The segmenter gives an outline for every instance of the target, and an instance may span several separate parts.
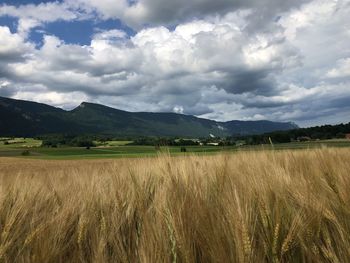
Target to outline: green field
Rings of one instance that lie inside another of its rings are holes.
[[[28,148],[37,147],[41,146],[42,142],[41,140],[37,140],[32,138],[0,138],[0,149],[15,148]]]
[[[52,148],[40,147],[42,141],[29,138],[16,138],[12,139],[8,138],[0,138],[0,157],[19,157],[43,159],[86,159],[109,158],[136,157],[148,157],[155,156],[161,152],[168,152],[172,155],[182,155],[185,153],[180,152],[181,147],[163,147],[158,151],[152,146],[132,146],[124,145],[130,142],[128,141],[110,141],[96,147],[89,149],[78,147],[64,147]],[[350,147],[350,140],[325,140],[323,141],[299,142],[270,145],[255,145],[253,146],[245,145],[237,147],[235,146],[189,146],[185,147],[187,151],[185,154],[214,154],[212,153],[257,150],[267,150],[300,149],[330,147]],[[29,152],[29,154],[24,156],[25,152]],[[6,140],[9,144],[4,144]]]
[[[113,140],[115,141],[108,141],[104,142],[94,141],[94,143],[98,146],[112,147],[115,146],[124,146],[128,144],[132,143],[132,141],[117,141]]]

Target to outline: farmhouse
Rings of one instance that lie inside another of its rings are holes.
[[[307,136],[300,136],[302,137],[298,137],[297,140],[298,141],[300,142],[311,141],[311,138]]]

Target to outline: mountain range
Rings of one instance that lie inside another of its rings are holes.
[[[25,137],[42,135],[63,133],[68,134],[95,134],[119,136],[164,136],[199,137],[220,136],[241,135],[260,134],[274,131],[294,129],[299,127],[291,122],[275,122],[263,120],[259,121],[239,121],[235,120],[226,122],[220,122],[188,115],[174,113],[130,112],[116,109],[98,104],[83,102],[77,107],[72,110],[68,111],[41,103],[0,97],[0,136],[25,136]]]

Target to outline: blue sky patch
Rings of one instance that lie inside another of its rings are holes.
[[[0,16],[0,26],[6,26],[10,29],[11,33],[15,33],[17,30],[18,19],[16,18],[11,17],[7,16]]]
[[[54,1],[50,0],[4,0],[0,1],[3,2],[0,4],[4,4],[17,6],[31,4],[37,5],[41,3],[58,2],[63,2],[63,0],[58,0]]]
[[[42,41],[43,35],[52,35],[56,36],[68,44],[89,45],[94,34],[100,31],[110,30],[115,29],[123,30],[130,36],[136,34],[133,30],[128,27],[124,25],[118,20],[95,21],[91,20],[85,20],[83,21],[59,21],[51,23],[46,24],[42,27],[38,27],[31,31],[29,37],[31,41],[36,43],[38,46],[42,46]]]

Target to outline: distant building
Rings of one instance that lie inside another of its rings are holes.
[[[300,136],[302,137],[298,137],[297,140],[298,141],[300,142],[311,141],[311,138],[307,136]]]
[[[345,133],[345,138],[348,139],[350,139],[350,133],[346,134]]]

